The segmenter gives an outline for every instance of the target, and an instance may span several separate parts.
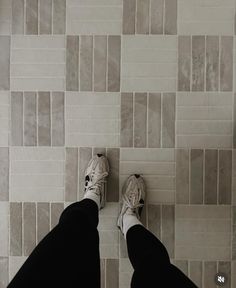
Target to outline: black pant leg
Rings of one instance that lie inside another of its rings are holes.
[[[86,199],[72,204],[63,211],[58,224],[55,228],[46,235],[33,251],[11,282],[7,288],[50,287],[92,287],[96,288],[100,287],[100,266],[99,243],[99,237],[97,229],[98,219],[98,208],[95,202],[89,199]]]
[[[127,245],[129,258],[134,269],[134,272],[131,283],[131,288],[165,287],[178,288],[196,288],[197,286],[180,270],[177,267],[170,263],[170,259],[167,251],[165,247],[158,238],[145,228],[141,225],[135,225],[129,229],[126,236],[127,240]]]

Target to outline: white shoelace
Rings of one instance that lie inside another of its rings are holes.
[[[108,174],[107,172],[101,173],[103,174],[97,173],[94,171],[92,171],[92,175],[90,176],[89,174],[89,176],[91,180],[89,182],[88,180],[88,185],[86,186],[85,184],[85,193],[90,190],[94,190],[94,191],[97,195],[96,191],[99,190],[99,192],[101,192],[102,186],[105,182],[105,179],[104,179]],[[94,178],[97,180],[93,182],[93,180]]]
[[[137,190],[132,190],[129,194],[129,196],[128,197],[125,193],[123,196],[123,200],[127,208],[130,208],[133,213],[136,213],[136,209],[140,207],[144,206],[144,204],[139,202],[141,198],[141,189],[138,189],[138,193],[136,192]]]

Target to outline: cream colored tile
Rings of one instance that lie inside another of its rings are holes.
[[[9,259],[9,281],[11,281],[20,268],[26,260],[28,258],[24,256],[10,256]]]
[[[8,146],[9,140],[9,130],[10,126],[9,119],[10,114],[9,112],[10,104],[9,97],[9,92],[0,92],[0,147],[3,146]]]
[[[0,225],[0,244],[1,242],[0,249],[0,256],[8,256],[9,250],[9,216],[8,218],[9,212],[9,203],[7,202],[2,202],[1,200],[0,205],[0,216],[1,220]]]

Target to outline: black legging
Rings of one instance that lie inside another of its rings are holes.
[[[61,215],[58,225],[50,232],[45,237],[36,247],[15,276],[8,286],[9,288],[18,287],[30,288],[41,287],[83,287],[100,288],[100,265],[98,224],[98,208],[95,202],[89,199],[86,199],[72,204],[65,209]],[[167,287],[196,288],[197,286],[176,267],[170,263],[168,254],[162,243],[150,232],[140,225],[135,225],[128,230],[127,235],[127,244],[129,257],[135,271],[134,272],[131,285],[132,288],[145,287]],[[172,286],[168,286],[171,282]]]

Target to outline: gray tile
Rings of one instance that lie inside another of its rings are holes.
[[[236,206],[232,206],[232,260],[236,260]]]
[[[33,35],[37,35],[38,33],[38,0],[26,0],[26,34]]]
[[[165,148],[174,148],[175,146],[175,120],[176,100],[176,94],[174,93],[163,93],[162,104],[162,147]]]
[[[217,265],[216,261],[204,261],[203,266],[204,264],[204,268],[203,283],[205,288],[214,288],[216,287],[215,282],[215,275],[217,272]]]
[[[92,157],[92,148],[82,147],[80,147],[79,150],[79,200],[81,200],[83,198],[84,194],[85,174],[85,170],[87,167],[88,162],[89,162]]]
[[[219,75],[219,37],[217,36],[206,36],[206,91],[218,91],[219,89],[219,83],[218,79]]]
[[[1,68],[0,73],[0,90],[9,90],[10,88],[10,37],[8,36],[0,36],[0,52],[1,50],[0,57]]]
[[[36,245],[36,208],[35,203],[24,203],[23,206],[23,224],[24,238],[23,236],[24,242],[24,256],[27,256],[31,254]]]
[[[150,204],[148,206],[148,228],[156,237],[160,239],[161,237],[161,209],[160,205],[156,205]]]
[[[176,204],[188,204],[189,202],[189,159],[189,150],[187,149],[177,149],[176,152]]]
[[[148,107],[148,147],[153,148],[160,148],[161,146],[161,93],[151,93],[149,94]]]
[[[107,259],[106,262],[106,288],[119,288],[119,260],[117,259]]]
[[[109,163],[110,170],[108,179],[107,184],[107,194],[106,198],[108,202],[119,202],[119,173],[120,153],[120,149],[118,148],[108,148],[107,151],[107,156]]]
[[[166,248],[168,252],[170,258],[174,258],[175,252],[175,206],[173,205],[162,205],[161,213],[162,221],[162,238],[161,240]]]
[[[179,36],[178,39],[178,91],[190,91],[190,87],[191,67],[191,36]]]
[[[226,274],[228,278],[228,280],[225,284],[224,287],[229,288],[231,288],[231,262],[229,261],[219,261],[218,264],[218,272],[222,272]]]
[[[177,0],[165,0],[165,19],[164,30],[165,34],[177,35]]]
[[[135,34],[135,28],[136,4],[136,0],[124,0],[123,3],[123,34]]]
[[[231,201],[232,174],[232,150],[219,150],[219,194],[218,203],[221,204],[231,204],[232,199]]]
[[[136,33],[139,34],[149,34],[149,9],[150,1],[148,0],[138,0],[135,2],[137,2],[136,27]]]
[[[39,29],[39,34],[52,34],[52,0],[40,0],[40,12]]]
[[[192,149],[191,152],[191,176],[190,183],[191,181],[190,200],[190,204],[202,204],[203,202],[203,150],[199,149]]]
[[[79,39],[81,40],[80,53],[80,91],[93,91],[92,86],[93,86],[92,82],[93,74],[93,36],[89,35],[84,35]]]
[[[232,91],[233,85],[233,37],[231,36],[221,36],[220,44],[221,49],[220,56],[220,91]]]
[[[23,93],[21,92],[11,92],[11,145],[16,146],[22,146],[23,144]]]
[[[110,92],[116,92],[120,91],[120,67],[121,47],[121,37],[116,35],[109,35],[108,38],[108,85],[107,90]]]
[[[9,148],[5,147],[1,147],[0,150],[0,201],[8,201],[9,199]]]
[[[106,91],[106,77],[107,57],[107,36],[99,35],[95,36],[94,37],[94,91]]]
[[[0,257],[0,288],[4,288],[7,287],[7,286],[9,282],[9,264],[8,257]]]
[[[120,142],[121,147],[133,147],[133,94],[131,93],[121,93],[121,123]]]
[[[50,100],[50,92],[38,92],[38,145],[41,146],[50,146],[51,144],[51,122],[50,111],[51,107]]]
[[[51,203],[51,221],[50,226],[51,224],[51,230],[58,224],[60,216],[64,209],[64,203]]]
[[[65,175],[65,201],[70,202],[77,201],[78,181],[78,148],[68,148],[67,146],[66,150]]]
[[[65,133],[64,114],[64,92],[52,92],[52,145],[55,146],[63,146],[64,144]]]
[[[187,276],[188,276],[188,261],[186,260],[174,260],[174,265],[179,269]]]
[[[236,286],[236,261],[232,261],[232,272],[231,270],[232,283],[231,281],[232,288]]]
[[[12,0],[12,34],[24,34],[24,0]]]
[[[36,146],[37,144],[37,140],[36,121],[36,93],[34,92],[25,92],[24,95],[24,145],[27,146]]]
[[[118,257],[123,258],[128,258],[127,244],[125,239],[123,235],[121,234],[123,233],[119,233],[119,238],[120,236],[119,242],[120,248],[119,246],[120,256]]]
[[[66,12],[66,0],[53,0],[53,34],[65,34]]]
[[[192,91],[204,91],[204,87],[205,67],[205,36],[201,36],[196,35],[192,36]]]
[[[233,96],[234,100],[233,98],[234,103],[233,114],[234,119],[233,117],[233,148],[236,148],[236,93],[234,93]]]
[[[105,288],[105,274],[106,264],[106,260],[104,259],[100,259],[100,263],[101,279],[100,284],[101,288]]]
[[[198,286],[196,287],[202,288],[202,273],[203,275],[202,266],[202,261],[190,261],[189,263],[190,275],[190,279]]]
[[[217,150],[209,149],[210,150],[205,150],[205,173],[204,177],[205,181],[204,202],[206,204],[217,204],[217,176],[218,152]]]
[[[17,203],[13,202],[15,203],[10,203],[10,255],[13,256],[21,256],[22,254],[22,203]]]
[[[41,202],[42,203],[37,203],[37,243],[38,243],[49,233],[50,229],[50,210],[49,203],[45,203]]]
[[[147,93],[135,93],[134,108],[134,147],[146,147],[146,133],[147,122],[146,124],[147,118]]]
[[[79,36],[67,36],[66,56],[66,90],[71,91],[78,91],[79,89],[79,78],[78,74],[79,68]]]
[[[151,34],[163,34],[163,27],[164,9],[164,0],[149,0],[151,1],[150,6],[151,4]]]

